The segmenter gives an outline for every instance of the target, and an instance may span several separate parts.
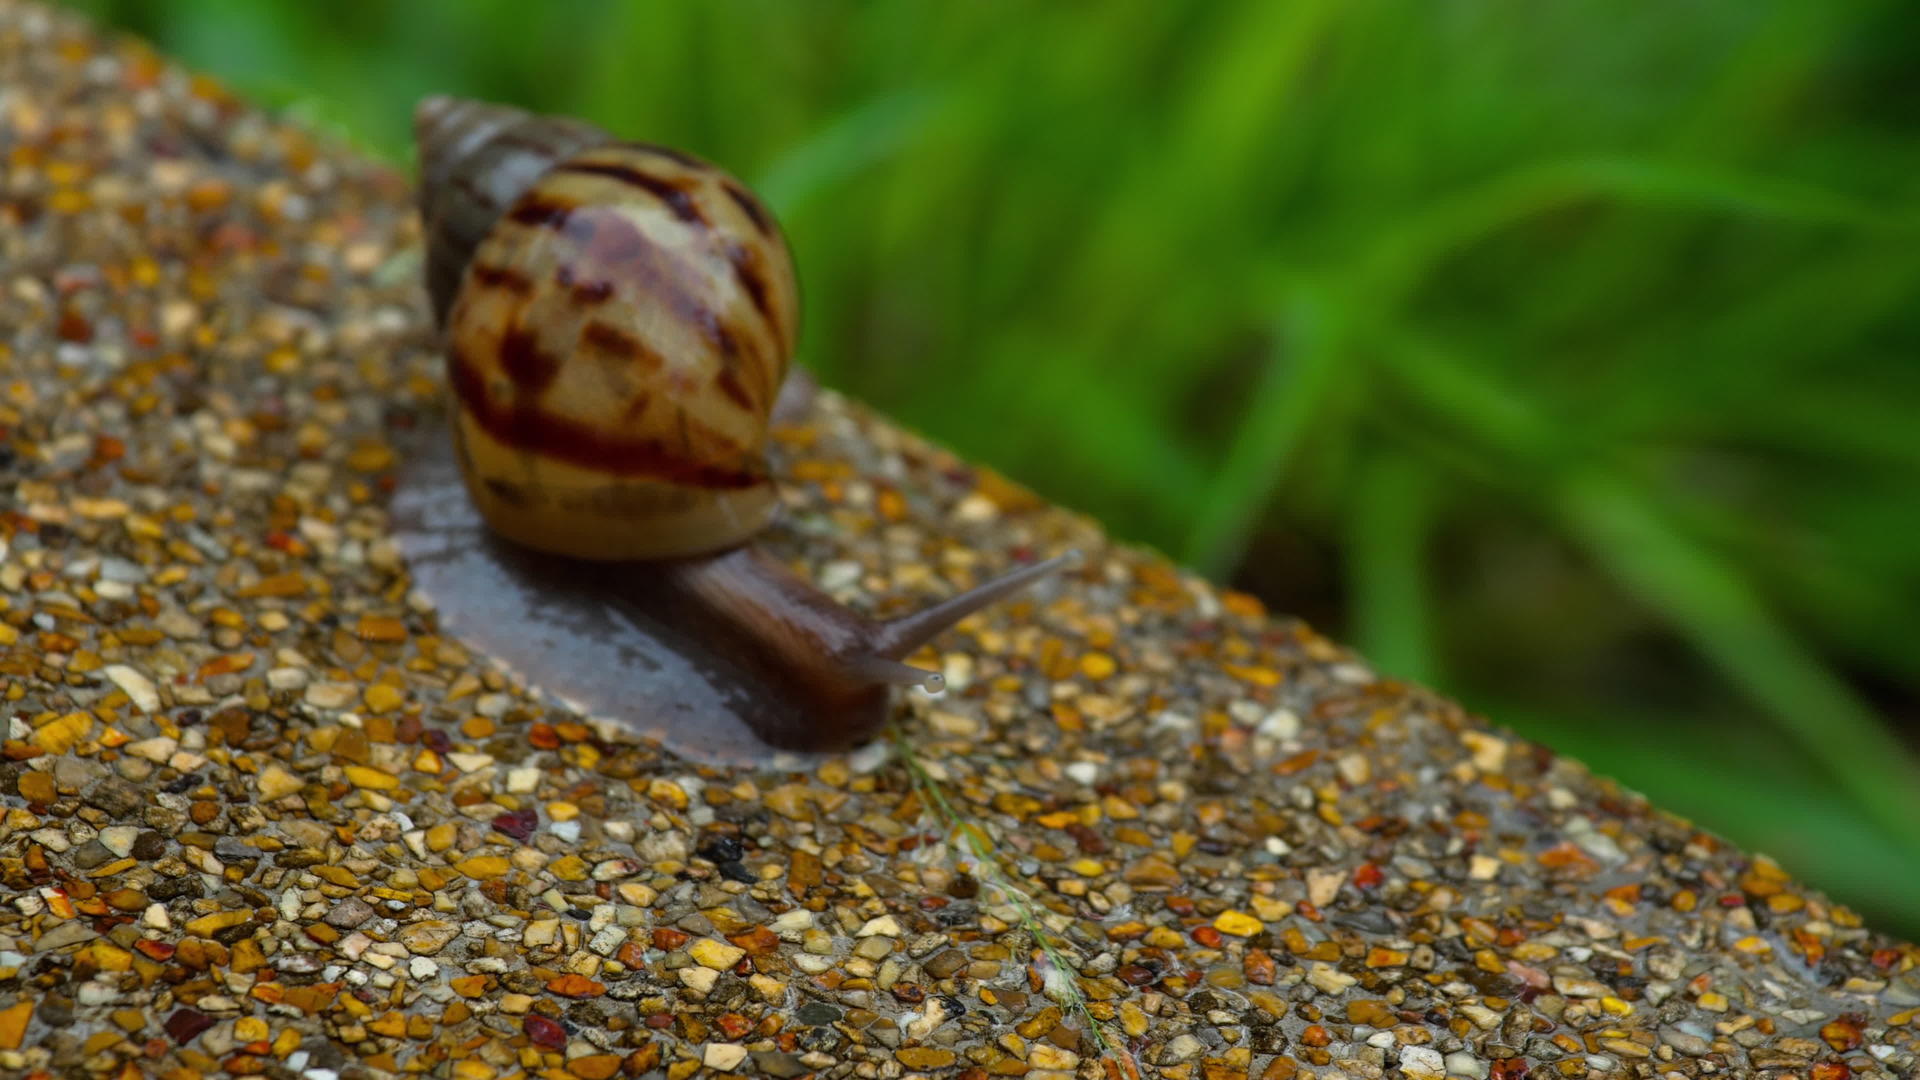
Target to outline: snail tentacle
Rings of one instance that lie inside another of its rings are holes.
[[[971,614],[1022,590],[1038,580],[1059,570],[1072,569],[1081,563],[1081,554],[1076,550],[1070,550],[1055,557],[1010,571],[975,588],[916,612],[882,622],[876,628],[873,644],[877,655],[894,659],[902,659]]]
[[[945,679],[941,673],[912,666],[897,660],[870,654],[860,654],[845,660],[849,674],[871,683],[904,687],[917,686],[930,693],[939,693],[945,689]]]

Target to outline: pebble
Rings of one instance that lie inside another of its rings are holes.
[[[126,857],[132,854],[135,842],[140,834],[140,828],[133,826],[110,826],[101,830],[97,838],[98,842],[115,857]]]
[[[1410,1080],[1443,1080],[1447,1072],[1446,1063],[1441,1053],[1429,1047],[1409,1046],[1400,1049],[1400,1071]]]
[[[259,773],[255,779],[255,784],[262,800],[271,801],[300,791],[304,786],[304,781],[278,765],[269,765]]]
[[[29,803],[42,805],[51,804],[57,797],[56,785],[52,776],[47,773],[33,770],[21,772],[16,783],[16,789],[19,795]]]
[[[167,764],[179,750],[179,741],[166,735],[133,742],[124,747],[124,752],[132,756],[158,764]]]
[[[35,1010],[35,1003],[31,1000],[22,1000],[0,1010],[0,1050],[15,1050],[21,1047]]]
[[[357,897],[350,897],[335,905],[323,919],[325,923],[336,928],[347,929],[358,927],[375,916],[375,912],[371,906]]]
[[[151,680],[129,666],[116,664],[105,667],[102,673],[125,693],[137,708],[148,713],[157,712],[162,704],[159,695]]]
[[[395,938],[412,953],[429,956],[437,953],[460,935],[460,928],[455,924],[437,920],[422,920],[404,924],[395,933]]]
[[[341,709],[356,702],[361,696],[358,688],[351,683],[337,682],[321,682],[308,685],[305,691],[304,699],[307,704],[320,709]]]
[[[680,968],[675,974],[682,984],[699,994],[704,995],[711,993],[717,984],[720,972],[705,966]]]
[[[689,947],[689,953],[696,963],[704,967],[722,971],[730,969],[747,954],[743,948],[708,938],[694,940]]]

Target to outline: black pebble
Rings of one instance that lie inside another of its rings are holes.
[[[809,1001],[798,1009],[795,1015],[796,1020],[803,1025],[818,1026],[832,1023],[840,1019],[842,1015],[841,1010],[831,1005],[817,1001]]]

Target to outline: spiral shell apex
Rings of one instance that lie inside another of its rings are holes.
[[[445,334],[461,466],[470,495],[489,526],[510,539],[545,552],[598,560],[658,559],[712,552],[742,543],[766,525],[779,505],[764,457],[767,424],[795,345],[797,298],[791,257],[772,217],[738,181],[712,165],[676,150],[622,141],[583,122],[544,117],[505,107],[434,97],[417,110],[430,291]]]

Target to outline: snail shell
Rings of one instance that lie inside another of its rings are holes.
[[[739,544],[767,526],[779,503],[765,464],[765,432],[795,343],[797,296],[791,257],[771,217],[736,179],[689,154],[615,138],[583,123],[445,97],[424,101],[415,118],[423,163],[422,212],[428,228],[428,291],[446,328],[450,382],[459,403],[455,424],[472,496],[484,519],[499,533],[536,549],[588,559],[653,559],[709,552]]]
[[[832,601],[747,542],[770,523],[779,504],[765,456],[767,424],[781,394],[795,340],[797,296],[791,259],[772,217],[738,181],[690,154],[621,140],[580,121],[541,117],[508,107],[437,97],[417,109],[429,296],[443,328],[453,403],[450,435],[413,453],[392,510],[417,586],[438,605],[442,621],[538,684],[558,689],[576,708],[622,720],[697,758],[760,757],[754,747],[817,751],[843,748],[870,737],[885,719],[890,686],[940,687],[940,675],[904,664],[905,657],[963,617],[1078,559],[1074,552],[1020,568],[911,616],[875,622]]]

